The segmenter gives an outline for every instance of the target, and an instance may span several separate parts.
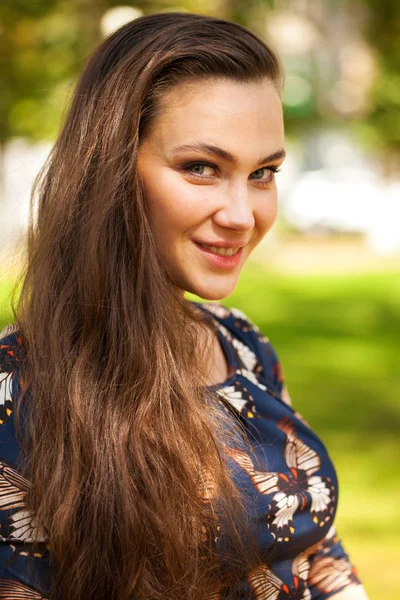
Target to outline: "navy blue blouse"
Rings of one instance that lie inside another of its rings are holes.
[[[225,382],[208,387],[222,400],[221,405],[225,411],[227,403],[245,426],[252,441],[252,449],[241,446],[228,450],[228,458],[234,469],[235,483],[254,501],[250,520],[254,525],[261,554],[269,557],[266,563],[251,570],[242,585],[243,597],[258,600],[324,600],[349,587],[361,584],[338,537],[333,523],[337,506],[338,484],[334,467],[322,442],[293,407],[283,381],[282,369],[272,345],[240,310],[227,308],[218,303],[195,303],[215,324],[219,340],[229,366],[229,377]],[[20,450],[16,439],[13,418],[13,409],[21,388],[21,381],[18,375],[22,351],[17,325],[8,325],[0,335],[0,599],[47,599],[51,583],[51,570],[48,540],[25,508],[24,499],[30,483],[19,474],[18,459]],[[213,600],[230,600],[228,595],[220,585],[212,596]]]

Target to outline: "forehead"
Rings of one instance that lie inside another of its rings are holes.
[[[256,153],[270,149],[275,150],[283,146],[283,121],[281,100],[275,85],[268,79],[252,82],[239,82],[227,79],[218,79],[179,84],[164,94],[159,107],[160,111],[150,131],[150,136],[160,149],[167,151],[173,147],[201,139],[209,143],[223,147],[238,155],[253,148]]]

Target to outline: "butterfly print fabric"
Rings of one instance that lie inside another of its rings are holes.
[[[251,569],[241,585],[239,598],[249,600],[326,600],[340,591],[360,583],[355,571],[337,535],[334,524],[338,495],[338,484],[335,470],[324,445],[302,417],[293,407],[284,383],[282,367],[270,342],[240,310],[227,308],[218,303],[193,303],[214,323],[221,346],[228,362],[230,375],[226,381],[209,387],[221,410],[228,410],[245,425],[253,445],[228,449],[226,458],[234,472],[235,482],[252,500],[250,518],[264,563]],[[30,484],[20,473],[18,467],[19,446],[16,439],[13,418],[14,405],[23,384],[19,376],[21,344],[17,325],[11,324],[0,335],[0,599],[16,600],[21,598],[48,599],[51,585],[51,563],[45,534],[25,508],[24,499]],[[207,600],[230,600],[229,592],[219,582]],[[212,478],[205,489],[205,496],[212,492]],[[223,537],[218,526],[217,548]]]

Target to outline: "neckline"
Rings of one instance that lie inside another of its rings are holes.
[[[221,347],[226,359],[228,367],[228,377],[224,381],[209,385],[205,386],[207,390],[214,391],[220,389],[229,385],[233,383],[235,379],[238,366],[236,357],[234,352],[231,346],[219,327],[217,327],[217,337]]]
[[[228,367],[228,377],[223,381],[204,386],[208,391],[214,391],[232,384],[235,380],[237,371],[240,366],[238,358],[232,346],[223,333],[220,328],[220,324],[222,324],[203,304],[198,302],[193,303],[200,308],[204,312],[205,312],[214,324],[216,328],[217,339],[224,354]]]

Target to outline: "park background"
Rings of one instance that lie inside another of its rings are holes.
[[[340,497],[336,526],[372,600],[398,600],[400,596],[399,537],[400,379],[399,375],[400,291],[400,4],[395,0],[178,0],[138,1],[98,0],[2,0],[0,11],[0,305],[0,329],[13,320],[8,294],[23,262],[30,191],[33,179],[51,146],[68,105],[76,77],[92,48],[115,28],[142,14],[172,10],[198,12],[233,20],[250,28],[277,49],[286,71],[284,102],[288,157],[278,177],[280,215],[277,225],[253,254],[234,293],[225,302],[246,312],[270,339],[282,360],[288,386],[295,406],[322,437],[336,465],[340,482]]]

